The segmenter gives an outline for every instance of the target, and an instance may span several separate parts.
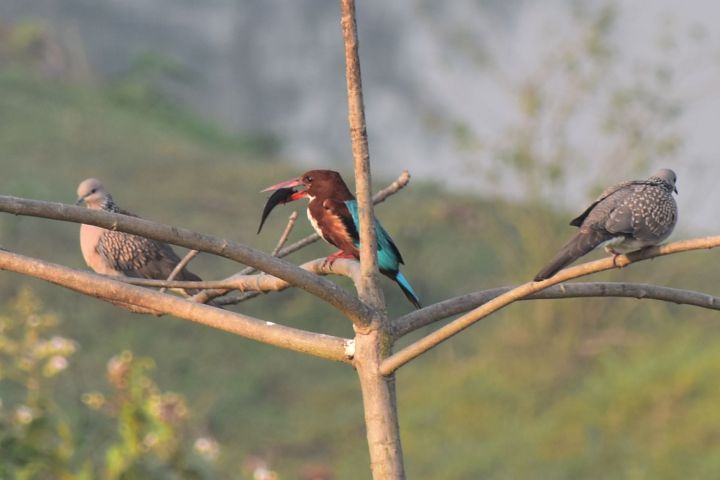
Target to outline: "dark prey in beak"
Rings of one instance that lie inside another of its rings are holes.
[[[279,204],[284,204],[296,199],[290,197],[297,192],[294,188],[279,188],[273,192],[273,193],[268,199],[263,210],[260,224],[257,233],[259,234],[267,218],[272,210]]]

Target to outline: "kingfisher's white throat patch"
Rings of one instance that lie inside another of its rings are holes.
[[[320,237],[326,240],[327,242],[327,240],[320,229],[318,224],[314,217],[311,214],[309,206],[306,210],[307,217],[313,228]]]

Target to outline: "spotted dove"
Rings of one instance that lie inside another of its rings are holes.
[[[80,243],[83,256],[88,266],[98,273],[113,276],[125,276],[139,278],[166,279],[181,260],[167,243],[143,237],[86,224],[82,224],[80,230]],[[88,208],[103,210],[133,216],[137,216],[119,208],[99,180],[90,177],[80,183],[77,190],[78,197],[77,204],[84,202]],[[188,281],[201,281],[198,276],[184,268],[176,275],[175,280]],[[197,290],[187,289],[186,293],[195,294]]]
[[[627,253],[658,244],[667,238],[674,229],[678,216],[677,206],[672,194],[677,192],[676,185],[676,174],[670,169],[662,169],[646,180],[628,181],[608,188],[579,216],[571,221],[570,225],[580,227],[576,233],[559,252],[552,261],[535,276],[534,280],[539,281],[549,278],[563,268],[600,245],[604,245],[606,251],[614,255]]]

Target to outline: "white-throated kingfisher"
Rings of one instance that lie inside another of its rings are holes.
[[[315,230],[324,240],[341,250],[327,258],[331,262],[338,258],[350,258],[359,259],[360,240],[358,231],[359,217],[357,202],[338,172],[329,170],[311,170],[297,178],[268,187],[263,192],[274,191],[264,210],[261,225],[274,206],[303,198],[308,198],[307,216]],[[398,248],[378,220],[374,218],[374,226],[376,238],[378,267],[380,272],[396,282],[410,302],[417,308],[422,308],[417,295],[406,278],[399,270],[399,266],[404,263]],[[294,187],[305,187],[297,192]]]

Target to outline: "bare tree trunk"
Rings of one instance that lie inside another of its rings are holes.
[[[384,351],[390,346],[390,339],[383,327],[356,336],[355,362],[361,386],[371,465],[372,478],[376,480],[405,479],[402,449],[400,440],[394,375],[384,376],[380,373],[380,365],[389,352]]]
[[[364,110],[354,0],[341,0],[341,20],[345,50],[348,103],[348,116],[355,171],[355,185],[359,211],[360,261],[360,280],[356,283],[360,299],[373,310],[369,325],[355,323],[356,339],[355,364],[361,385],[372,474],[374,480],[405,479],[402,451],[399,433],[394,375],[384,376],[380,373],[380,365],[391,352],[392,338],[389,333],[385,299],[378,282],[377,251],[374,222],[368,141]]]

